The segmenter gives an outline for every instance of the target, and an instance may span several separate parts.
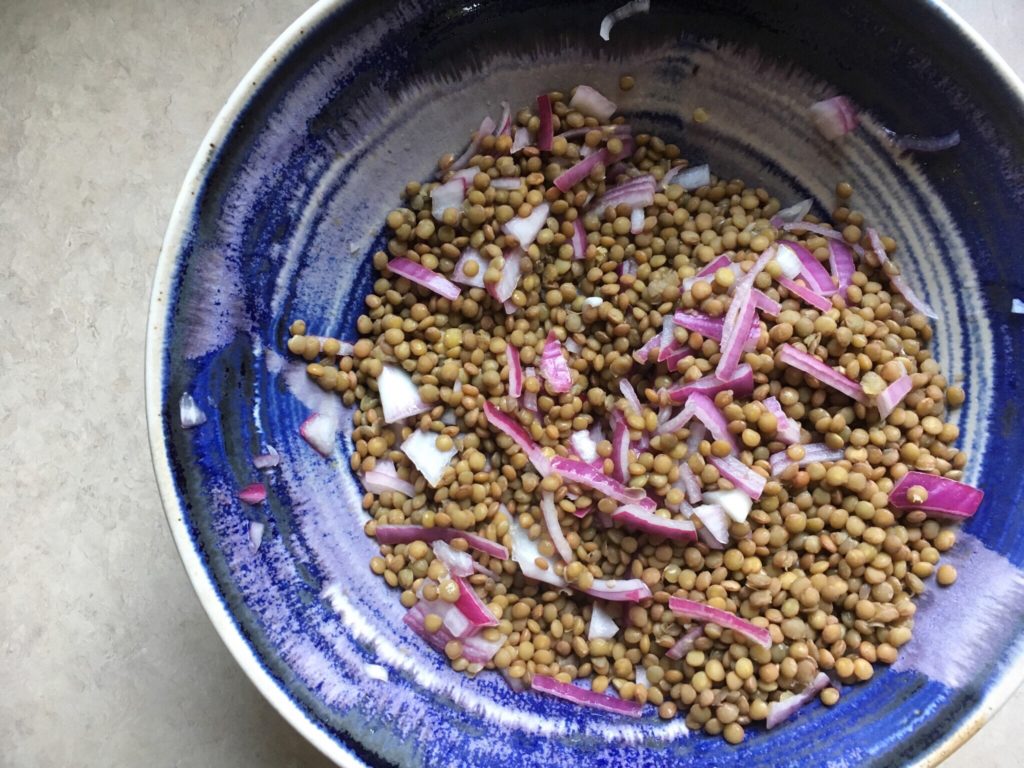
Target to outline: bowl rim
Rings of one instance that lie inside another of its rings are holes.
[[[324,756],[343,768],[365,768],[365,763],[325,729],[319,721],[312,719],[272,676],[238,628],[191,538],[171,470],[165,431],[163,392],[165,369],[164,352],[168,321],[167,302],[172,293],[181,248],[187,237],[196,198],[236,120],[274,72],[280,62],[302,41],[306,32],[349,4],[349,0],[317,0],[273,41],[241,79],[215,117],[189,167],[173,207],[156,266],[150,298],[145,347],[145,401],[147,428],[152,462],[164,512],[182,563],[202,606],[221,639],[243,672],[275,710]],[[977,702],[970,716],[911,764],[917,768],[930,768],[944,761],[990,720],[1024,681],[1024,655],[1023,651]],[[1024,105],[1024,82],[995,49],[976,30],[942,0],[919,0],[920,5],[954,27],[976,50],[1006,88]]]

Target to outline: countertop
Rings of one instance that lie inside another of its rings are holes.
[[[0,766],[197,766],[238,767],[324,766],[328,763],[267,705],[225,650],[193,594],[165,523],[150,463],[143,404],[143,343],[150,287],[165,227],[180,183],[212,118],[258,55],[307,5],[306,0],[137,0],[7,0],[0,5],[0,433],[5,478],[0,487],[2,585],[0,589]],[[1024,693],[1019,691],[986,728],[948,761],[949,768],[1019,766]],[[951,4],[1001,52],[1017,72],[1024,72],[1024,5],[1014,0],[951,0]]]

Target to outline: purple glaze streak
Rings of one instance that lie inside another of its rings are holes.
[[[943,555],[941,562],[956,567],[958,579],[951,587],[941,588],[931,583],[918,600],[912,640],[902,648],[893,670],[914,670],[952,687],[966,686],[976,679],[979,669],[996,660],[1018,630],[1020,618],[1024,613],[1024,573],[1001,555],[988,549],[974,536],[961,532],[954,548]]]

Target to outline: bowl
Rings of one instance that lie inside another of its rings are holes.
[[[1021,85],[992,51],[944,6],[934,2],[664,2],[615,26],[609,43],[598,38],[598,23],[616,2],[339,0],[317,3],[264,53],[218,115],[187,176],[168,229],[153,288],[147,351],[147,408],[154,465],[172,533],[194,587],[222,639],[265,697],[306,737],[339,765],[663,766],[935,765],[977,730],[1022,680],[1024,526],[1022,516],[1024,333],[1014,300],[1024,296],[1019,264],[1024,190],[1024,102]],[[283,350],[292,318],[307,318],[319,333],[354,339],[354,323],[374,276],[369,257],[383,242],[382,220],[407,180],[428,178],[440,154],[462,145],[485,113],[497,114],[500,100],[526,105],[542,90],[572,87],[581,81],[613,96],[633,124],[676,140],[693,161],[708,161],[717,173],[757,181],[787,202],[811,197],[824,215],[838,179],[854,184],[857,206],[903,244],[898,258],[909,279],[939,311],[933,348],[947,376],[963,379],[969,397],[958,413],[962,445],[972,454],[967,480],[986,489],[985,503],[950,556],[961,576],[949,590],[929,589],[919,603],[915,636],[896,665],[847,690],[834,709],[815,704],[773,732],[751,728],[741,746],[686,732],[681,719],[664,723],[652,712],[635,723],[530,693],[515,694],[492,672],[470,679],[458,674],[405,628],[398,599],[366,566],[376,548],[362,531],[361,493],[349,469],[350,441],[343,436],[330,460],[318,456],[298,435],[309,413],[341,408],[310,385]],[[861,128],[836,144],[824,140],[807,121],[807,105],[840,92],[864,108]],[[960,147],[937,155],[901,156],[884,140],[882,126],[904,134],[937,135],[960,130]],[[267,474],[270,497],[259,507],[239,503],[237,489],[260,478],[251,461],[270,444],[281,454],[281,465]],[[178,407],[186,393],[208,417],[202,426],[183,430]],[[624,71],[638,83],[628,94],[615,87]],[[711,116],[704,124],[691,119],[698,106]]]

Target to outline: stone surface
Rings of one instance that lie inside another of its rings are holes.
[[[192,592],[168,534],[150,466],[143,407],[143,347],[150,282],[173,201],[193,154],[214,115],[257,56],[308,4],[302,0],[211,2],[7,0],[0,5],[0,231],[0,429],[6,475],[0,486],[4,580],[0,598],[0,766],[321,766],[327,763],[264,702],[217,638]],[[983,731],[948,761],[950,768],[1019,766],[1017,721],[1024,713],[1024,693],[1019,692]],[[1024,4],[986,0],[955,0],[951,5],[981,31],[1018,72],[1024,72],[1024,52],[1015,42],[1024,30]]]

